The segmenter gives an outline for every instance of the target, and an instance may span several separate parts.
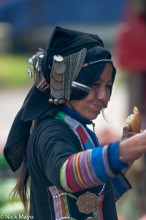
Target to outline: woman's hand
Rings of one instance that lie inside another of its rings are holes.
[[[125,162],[129,164],[132,164],[135,160],[139,158],[145,153],[146,153],[146,130],[141,133],[137,134],[136,134],[133,136],[123,140],[123,141],[120,142],[119,149],[119,158]]]
[[[123,132],[122,139],[120,140],[124,140],[130,137],[131,137],[137,133],[135,133],[130,131],[130,124],[129,126],[128,124],[123,127]]]

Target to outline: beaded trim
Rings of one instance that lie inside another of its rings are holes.
[[[67,196],[71,197],[76,200],[77,200],[77,203],[81,200],[83,204],[83,206],[85,205],[87,206],[86,202],[87,203],[88,203],[87,199],[84,199],[83,202],[81,197],[85,197],[87,193],[88,195],[93,194],[95,198],[96,196],[97,198],[97,206],[93,212],[92,213],[94,217],[93,218],[91,217],[88,219],[93,219],[95,218],[99,220],[104,220],[103,215],[102,206],[104,198],[104,194],[101,195],[102,192],[99,193],[99,195],[94,194],[89,192],[87,192],[78,198],[72,194],[64,192],[56,187],[57,186],[52,186],[48,188],[51,193],[53,200],[55,215],[55,220],[65,220],[63,219],[78,220],[76,219],[71,217],[70,214],[69,208],[67,200]],[[102,190],[103,192],[103,188],[104,188],[103,186]],[[90,213],[89,211],[88,214]]]
[[[91,65],[99,63],[103,63],[108,62],[109,63],[113,63],[111,59],[102,59],[94,61],[88,63],[84,63],[82,67],[83,68],[87,67]]]
[[[50,186],[52,187],[49,187],[49,191],[51,192],[53,199],[54,206],[55,216],[55,220],[70,219],[74,219],[70,217],[70,214],[67,202],[67,194],[66,192],[62,192],[61,190],[54,186]]]

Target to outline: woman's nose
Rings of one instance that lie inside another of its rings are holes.
[[[96,94],[96,98],[103,101],[107,101],[108,97],[107,90],[104,88],[100,88]]]

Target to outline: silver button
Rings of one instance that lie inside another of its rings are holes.
[[[63,60],[63,57],[60,55],[54,55],[54,57],[53,57],[55,61],[60,62],[64,61]]]

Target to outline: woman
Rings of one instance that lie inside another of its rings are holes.
[[[15,193],[18,192],[26,209],[27,203],[26,194],[28,177],[30,176],[30,215],[37,220],[59,220],[63,219],[90,220],[104,219],[117,220],[115,201],[126,191],[132,187],[122,173],[125,168],[127,169],[130,165],[146,151],[146,132],[141,133],[134,136],[121,142],[117,142],[104,146],[99,146],[98,140],[95,134],[86,126],[92,122],[107,105],[110,99],[116,71],[112,61],[110,52],[105,49],[102,40],[96,35],[74,31],[56,27],[53,33],[46,51],[40,50],[28,61],[32,64],[33,70],[29,66],[28,71],[30,75],[34,74],[35,84],[27,96],[22,107],[17,115],[13,124],[4,150],[4,154],[10,166],[13,171],[17,170],[23,162],[21,173],[15,188]]]

